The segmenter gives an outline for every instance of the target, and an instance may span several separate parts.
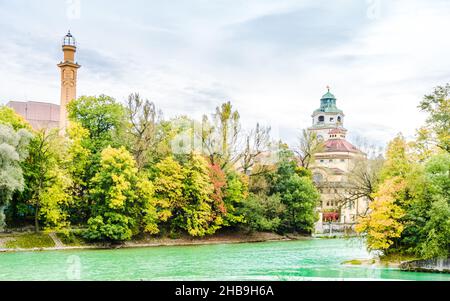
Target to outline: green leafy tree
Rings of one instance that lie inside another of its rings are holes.
[[[66,208],[68,215],[68,217],[72,223],[81,225],[86,223],[90,214],[90,208],[88,198],[88,191],[87,189],[92,161],[92,151],[88,148],[89,142],[89,131],[83,127],[79,122],[71,121],[67,130],[66,142],[67,146],[66,159],[66,170],[69,174],[72,180],[71,185],[69,189],[72,200],[71,205]]]
[[[312,181],[311,177],[298,168],[294,156],[293,152],[289,150],[286,146],[281,145],[274,183],[272,191],[280,195],[282,203],[286,206],[286,213],[283,217],[282,224],[284,231],[292,231],[297,232],[310,233],[313,229],[314,224],[318,217],[315,209],[317,206],[320,196]]]
[[[125,139],[126,123],[126,111],[124,107],[113,98],[105,95],[101,95],[97,97],[91,96],[83,96],[70,102],[68,106],[69,117],[71,122],[76,124],[76,128],[69,133],[69,139],[73,140],[78,146],[72,151],[80,151],[83,153],[71,155],[79,156],[80,161],[74,161],[76,171],[75,183],[77,186],[77,196],[76,204],[85,207],[80,209],[80,216],[74,216],[71,218],[78,222],[85,222],[91,215],[86,216],[86,209],[92,207],[91,199],[87,198],[92,182],[93,178],[100,168],[101,153],[107,146],[119,147],[125,145],[128,139]],[[85,150],[89,152],[86,157]],[[82,130],[78,134],[76,130]]]
[[[46,229],[59,229],[67,226],[66,215],[63,211],[62,207],[67,205],[71,200],[69,192],[69,187],[71,184],[71,179],[65,167],[65,161],[66,147],[62,137],[59,136],[57,130],[49,131],[41,130],[36,133],[29,146],[29,155],[22,165],[26,184],[24,192],[20,196],[21,203],[27,203],[33,206],[35,232],[40,231],[40,220],[44,223]]]
[[[446,84],[445,86],[440,86],[436,87],[433,93],[425,96],[419,106],[421,110],[429,114],[426,127],[429,131],[431,135],[429,135],[430,140],[435,143],[438,147],[447,152],[450,152],[450,84]]]
[[[88,130],[91,141],[91,150],[95,150],[100,151],[107,146],[112,144],[114,145],[118,143],[117,138],[120,138],[123,133],[125,124],[126,112],[124,107],[114,99],[105,95],[100,95],[99,97],[87,96],[83,96],[70,102],[68,106],[69,118],[80,123],[82,127]]]
[[[224,225],[229,226],[235,226],[239,224],[244,222],[244,215],[240,212],[240,208],[242,207],[248,196],[248,181],[246,176],[239,174],[235,172],[229,172],[226,178],[226,186],[224,190],[224,203],[226,211],[226,217],[225,215]]]
[[[6,225],[4,211],[11,201],[14,192],[24,190],[24,182],[22,170],[20,164],[27,156],[27,146],[31,138],[31,134],[27,130],[21,129],[16,131],[10,126],[0,124],[0,230],[3,230]]]
[[[276,194],[269,196],[262,194],[257,195],[255,194],[250,194],[240,209],[240,211],[245,218],[245,226],[250,231],[272,231],[277,232],[279,229],[282,221],[281,217],[286,213],[286,206],[281,201],[280,195]]]

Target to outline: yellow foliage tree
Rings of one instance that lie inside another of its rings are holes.
[[[374,196],[374,200],[370,205],[371,214],[361,218],[356,228],[356,232],[367,234],[367,242],[369,250],[386,250],[394,243],[394,239],[400,237],[404,227],[400,219],[404,216],[405,212],[400,206],[396,204],[398,199],[402,198],[406,187],[406,184],[404,180],[398,177],[394,177],[386,180],[381,184],[378,191]]]

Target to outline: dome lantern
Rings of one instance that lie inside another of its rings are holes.
[[[69,30],[67,34],[64,36],[63,41],[63,47],[65,46],[69,46],[76,47],[76,42],[75,38],[74,38]]]

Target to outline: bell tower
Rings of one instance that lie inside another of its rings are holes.
[[[342,110],[338,109],[336,103],[337,99],[330,91],[330,87],[327,87],[327,93],[322,96],[321,100],[320,108],[314,111],[312,115],[313,120],[313,124],[308,131],[315,132],[320,140],[328,140],[332,138],[337,138],[329,132],[336,129],[340,130],[339,131],[339,136],[344,136],[347,131],[344,127],[344,118],[345,116]]]
[[[68,124],[68,119],[67,106],[70,101],[76,99],[77,77],[77,71],[81,66],[75,61],[76,45],[76,40],[69,31],[63,39],[62,48],[64,55],[64,60],[57,65],[60,69],[61,73],[61,88],[60,111],[60,117],[59,125],[61,133],[64,133],[67,128]]]

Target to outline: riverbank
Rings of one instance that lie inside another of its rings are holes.
[[[41,233],[37,234],[33,233],[22,233],[0,234],[0,252],[18,252],[41,251],[69,250],[92,249],[104,249],[137,248],[171,246],[206,245],[219,244],[254,243],[260,242],[277,241],[283,241],[309,239],[310,237],[295,235],[281,235],[266,232],[244,233],[235,232],[237,233],[219,233],[215,235],[202,238],[182,237],[173,239],[168,237],[153,237],[149,236],[119,244],[101,243],[88,243],[80,240],[76,240],[68,244],[63,242],[58,236],[53,233],[49,234]]]
[[[424,260],[410,255],[396,254],[391,254],[389,255],[384,255],[372,258],[373,259],[355,259],[346,261],[342,263],[343,265],[350,266],[373,267],[378,268],[387,268],[398,269],[404,271],[416,272],[437,273],[445,273],[450,274],[450,259],[434,259]]]

